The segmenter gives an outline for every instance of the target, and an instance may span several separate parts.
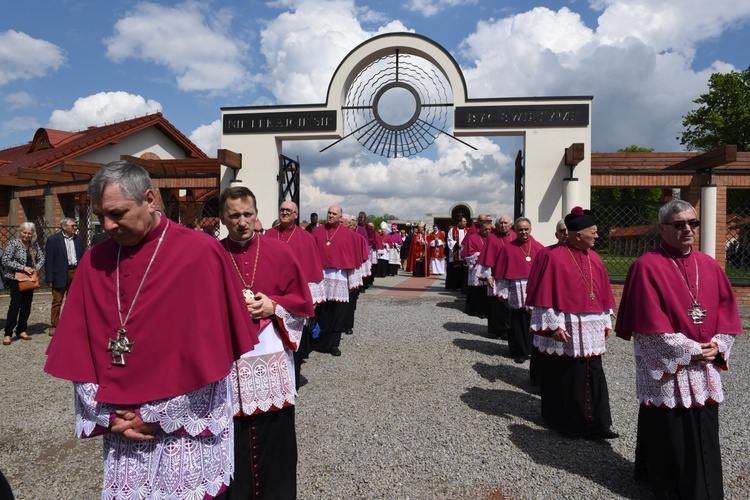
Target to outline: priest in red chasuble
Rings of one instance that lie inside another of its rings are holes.
[[[734,293],[725,273],[713,258],[692,248],[700,222],[693,206],[683,200],[671,200],[659,210],[660,244],[639,258],[630,268],[624,288],[615,329],[618,337],[633,341],[636,366],[636,395],[640,404],[636,453],[636,477],[649,481],[656,498],[723,498],[723,488],[719,429],[719,404],[724,400],[721,373],[729,369],[729,359],[736,335],[743,333]]]
[[[541,389],[542,417],[549,426],[566,435],[599,437],[609,439],[619,437],[612,427],[607,383],[603,369],[602,358],[606,351],[605,343],[611,329],[611,314],[615,304],[607,272],[602,261],[592,249],[598,237],[595,215],[589,210],[575,207],[564,219],[569,232],[566,244],[540,252],[533,265],[528,280],[526,306],[532,308],[531,331],[535,334],[534,345],[539,349],[542,359]]]
[[[429,277],[430,273],[428,245],[425,232],[425,226],[424,222],[420,222],[415,230],[411,241],[406,270],[408,272],[412,272],[414,277]]]
[[[128,161],[116,161],[103,166],[89,184],[92,211],[97,215],[110,238],[89,249],[82,257],[56,332],[49,345],[45,371],[56,377],[74,381],[77,437],[103,436],[104,460],[103,498],[130,498],[136,491],[162,498],[222,498],[234,472],[230,365],[257,344],[259,329],[251,319],[231,265],[218,241],[204,233],[175,224],[157,210],[156,195],[147,171]]]

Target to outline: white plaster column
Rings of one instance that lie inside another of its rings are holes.
[[[700,251],[715,258],[716,254],[717,204],[717,189],[716,185],[711,184],[701,187],[701,226]]]
[[[579,179],[574,177],[569,177],[564,179],[563,180],[563,208],[562,206],[563,217],[571,212],[572,208],[576,206],[581,206],[579,193],[580,187]]]

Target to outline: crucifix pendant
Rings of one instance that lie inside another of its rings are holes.
[[[107,351],[112,353],[112,365],[123,366],[125,365],[124,353],[132,353],[132,348],[135,342],[130,342],[127,336],[128,331],[121,327],[116,331],[117,335],[117,339],[109,339]]]
[[[331,243],[332,242],[328,241],[326,242],[326,246],[330,247]]]
[[[254,298],[254,294],[252,290],[249,288],[247,288],[243,290],[243,295],[245,299],[245,300],[252,299]]]
[[[525,259],[527,262],[531,262],[531,260],[532,260],[530,256],[527,255],[525,258]]]
[[[596,299],[595,293],[592,290],[590,293],[590,300],[593,301]]]
[[[694,301],[691,308],[687,310],[687,314],[692,320],[695,325],[703,324],[703,320],[702,318],[706,317],[706,310],[702,310],[699,303],[696,301]]]

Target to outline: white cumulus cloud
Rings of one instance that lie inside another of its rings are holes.
[[[194,143],[205,153],[210,157],[216,157],[216,151],[220,148],[222,131],[222,127],[221,120],[216,120],[210,124],[200,126],[189,135],[189,139]]]
[[[16,80],[22,79],[26,80],[43,76],[49,72],[54,71],[64,64],[66,59],[63,50],[54,44],[40,39],[33,38],[25,33],[12,30],[0,32],[0,86]]]
[[[148,100],[140,96],[120,91],[118,92],[101,92],[90,96],[77,99],[70,110],[56,110],[52,112],[47,126],[54,129],[70,131],[80,130],[92,126],[107,124],[161,111],[162,107],[160,103],[154,100]]]
[[[129,58],[141,60],[166,67],[174,74],[178,88],[187,91],[216,91],[245,88],[249,85],[249,77],[243,65],[246,58],[247,44],[229,33],[231,16],[228,10],[211,11],[210,5],[189,1],[172,7],[146,2],[138,3],[132,13],[116,22],[113,35],[104,41],[107,48],[107,57],[118,63]]]

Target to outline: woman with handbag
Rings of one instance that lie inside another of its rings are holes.
[[[38,243],[34,240],[36,236],[36,230],[33,223],[25,222],[20,225],[20,238],[9,242],[2,256],[2,264],[4,276],[8,279],[11,299],[5,326],[5,334],[3,338],[3,345],[10,345],[14,328],[18,337],[24,340],[32,340],[26,331],[35,287],[39,288],[40,283],[38,274],[38,270],[44,265],[45,258]]]

